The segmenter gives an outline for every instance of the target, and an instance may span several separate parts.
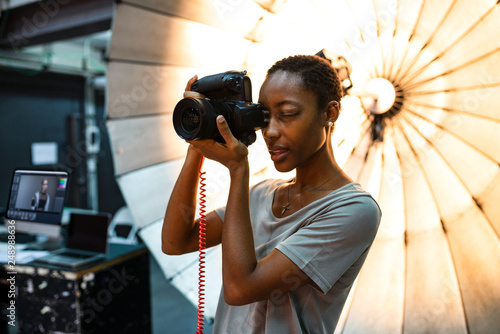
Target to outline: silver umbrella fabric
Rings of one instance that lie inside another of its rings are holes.
[[[197,254],[174,257],[161,254],[161,222],[170,193],[183,161],[187,145],[173,132],[172,110],[182,96],[186,81],[195,74],[202,76],[230,70],[247,70],[252,80],[255,100],[266,70],[276,60],[292,54],[314,54],[323,48],[327,57],[343,56],[350,63],[350,81],[353,85],[342,100],[343,108],[332,139],[337,159],[349,175],[360,182],[380,203],[383,213],[380,229],[366,263],[353,287],[336,331],[342,333],[494,333],[500,332],[500,128],[500,38],[500,6],[496,0],[471,1],[467,0],[335,0],[246,1],[242,0],[187,1],[129,0],[116,4],[112,39],[108,54],[107,125],[112,143],[116,178],[142,236],[169,280],[196,305],[197,301]],[[224,205],[229,179],[227,174],[219,165],[207,162],[208,209]],[[220,247],[208,251],[206,315],[213,318],[220,288]],[[250,147],[251,183],[269,177],[288,177],[274,172],[261,137]]]

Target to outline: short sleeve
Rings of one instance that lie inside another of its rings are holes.
[[[374,199],[368,195],[363,195],[344,200],[327,207],[302,227],[298,231],[281,242],[276,248],[291,260],[316,283],[323,293],[327,293],[340,277],[363,256],[365,256],[375,237],[381,215],[380,209]]]
[[[225,207],[220,207],[214,210],[217,215],[218,215],[222,222],[223,220],[224,222],[225,211],[226,207],[224,206]]]

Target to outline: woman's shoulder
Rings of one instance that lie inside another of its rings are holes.
[[[381,210],[375,198],[357,182],[352,182],[336,190],[329,195],[329,208],[335,208],[347,211],[351,211],[359,216],[371,216],[377,218],[376,220],[379,220],[381,215]]]
[[[333,198],[342,199],[349,199],[354,198],[365,197],[374,201],[376,201],[371,194],[362,187],[360,183],[354,181],[347,184],[335,190],[330,194]]]
[[[364,215],[377,217],[381,215],[381,211],[377,202],[370,193],[363,189],[359,183],[355,182],[351,182],[333,191],[324,197],[308,205],[303,209],[309,209],[312,216],[324,219],[335,218],[336,220],[340,216],[364,216]]]

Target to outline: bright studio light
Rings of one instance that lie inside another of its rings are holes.
[[[388,111],[393,105],[396,97],[396,93],[394,87],[387,79],[381,78],[375,78],[370,80],[369,80],[365,88],[365,92],[371,96],[366,96],[362,98],[363,103],[366,109],[370,111],[373,114],[382,114]]]

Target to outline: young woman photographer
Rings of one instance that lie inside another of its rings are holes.
[[[249,187],[248,149],[232,135],[225,119],[221,115],[217,119],[217,126],[226,143],[222,144],[212,140],[190,141],[185,162],[172,193],[165,215],[162,234],[162,248],[166,254],[183,254],[198,250],[198,221],[194,221],[199,167],[202,156],[219,162],[228,169],[231,179],[227,205],[207,214],[207,247],[222,243],[223,286],[213,329],[215,333],[333,333],[349,291],[366,257],[377,231],[381,215],[380,209],[373,198],[343,172],[335,160],[331,139],[334,124],[340,113],[341,86],[335,71],[327,61],[317,56],[292,56],[279,61],[270,68],[260,91],[259,100],[270,113],[270,121],[262,132],[275,168],[282,173],[295,170],[296,176],[290,180],[266,180]],[[189,89],[196,76],[187,83],[185,96],[200,96]]]

